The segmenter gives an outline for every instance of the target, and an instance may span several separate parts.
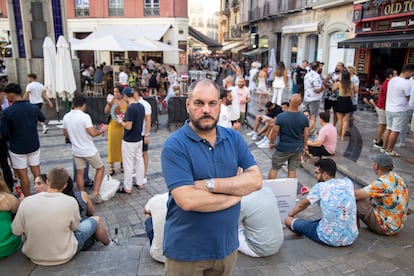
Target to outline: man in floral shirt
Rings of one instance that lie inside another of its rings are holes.
[[[358,230],[356,222],[356,204],[354,194],[353,184],[351,180],[347,178],[339,179],[335,178],[336,170],[336,163],[331,159],[327,158],[319,160],[315,164],[316,168],[315,172],[315,176],[319,182],[312,188],[306,198],[300,201],[291,212],[288,213],[285,223],[288,228],[296,233],[304,235],[313,240],[321,244],[337,247],[351,245],[356,239],[358,235]],[[306,208],[311,204],[313,205],[317,203],[321,205],[322,219],[310,220],[301,219],[294,216]]]
[[[378,177],[369,185],[361,189],[355,191],[355,195],[357,202],[357,215],[368,227],[372,231],[378,234],[385,235],[393,235],[402,230],[407,217],[409,196],[407,186],[401,177],[391,171],[394,169],[392,158],[386,154],[371,155],[369,158],[373,163],[373,168]]]

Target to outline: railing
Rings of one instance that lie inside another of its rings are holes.
[[[144,15],[147,16],[159,16],[160,12],[159,13],[159,9],[158,7],[156,8],[144,8]]]
[[[232,26],[231,29],[231,37],[234,38],[238,38],[242,37],[242,28],[239,26]]]
[[[124,14],[124,9],[122,8],[109,8],[109,16],[123,16]]]
[[[75,15],[78,16],[89,16],[89,8],[76,8],[75,11]]]

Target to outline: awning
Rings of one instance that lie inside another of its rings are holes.
[[[96,30],[91,33],[87,38],[99,38],[105,36],[111,35],[115,35],[123,37],[132,40],[137,40],[144,37],[150,39],[156,40],[160,40],[171,26],[170,24],[161,24],[157,25],[151,24],[152,25],[147,24],[131,25],[120,25],[115,24],[111,25],[102,25],[97,27]]]
[[[259,48],[246,52],[242,53],[243,56],[252,57],[256,56],[268,51],[268,48]]]
[[[207,36],[206,35],[190,26],[189,27],[189,35],[195,39],[196,40],[204,44],[211,50],[218,50],[223,46],[220,44],[215,40]]]
[[[241,45],[241,46],[234,48],[231,49],[231,53],[236,54],[243,50],[247,48],[247,46],[245,45]]]
[[[315,22],[313,23],[307,23],[292,25],[290,25],[282,27],[282,34],[294,34],[298,33],[317,32],[318,30],[319,22]]]
[[[359,36],[351,39],[345,40],[338,42],[338,48],[414,48],[414,34],[401,34],[397,35],[389,35],[373,36],[375,35],[369,36]]]
[[[223,52],[231,50],[241,45],[243,43],[240,41],[235,41],[231,42],[228,43],[224,44],[223,43],[222,50],[221,48],[220,52]]]

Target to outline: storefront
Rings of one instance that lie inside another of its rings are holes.
[[[366,87],[372,85],[374,78],[378,77],[383,81],[385,77],[384,71],[388,68],[393,68],[400,71],[403,65],[407,63],[414,63],[414,0],[409,1],[405,0],[377,0],[355,5],[353,11],[353,21],[355,25],[355,29],[356,37],[338,42],[338,48],[355,48],[355,65],[361,80],[361,86]]]

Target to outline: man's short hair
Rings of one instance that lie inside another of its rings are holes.
[[[212,86],[216,89],[219,99],[221,95],[221,92],[220,88],[216,83],[209,79],[199,79],[191,84],[188,89],[188,98],[190,99],[193,95],[193,93],[196,87],[201,83],[208,84]]]
[[[283,102],[282,101],[281,106],[286,105],[288,108],[290,104],[289,102]]]
[[[84,105],[85,103],[86,105],[86,97],[82,96],[76,96],[73,100],[72,104],[74,108],[80,107]]]
[[[8,93],[6,94],[12,93],[18,95],[22,95],[22,90],[19,84],[13,83],[9,83],[9,85],[8,83],[4,89],[4,92]]]
[[[326,172],[330,177],[334,178],[336,174],[337,167],[335,161],[329,158],[324,158],[326,159],[321,159],[315,162],[315,167],[319,167],[321,173]]]
[[[401,72],[401,73],[410,72],[410,71],[413,72],[414,70],[414,64],[405,64],[402,69]]]
[[[273,103],[270,101],[266,103],[265,106],[267,108],[269,108],[273,106]]]
[[[330,119],[330,112],[321,112],[320,111],[319,116],[324,122],[328,123]]]
[[[50,188],[59,190],[63,190],[64,187],[68,180],[69,176],[68,172],[63,168],[54,168],[50,170],[47,175],[47,180]]]
[[[314,61],[314,63],[313,61],[310,65],[310,68],[314,71],[316,71],[319,67],[319,62]]]
[[[391,76],[392,78],[394,70],[393,68],[387,68],[385,73],[386,77],[387,78]]]
[[[29,79],[30,78],[37,79],[37,75],[33,73],[29,73],[31,74],[28,74]]]

